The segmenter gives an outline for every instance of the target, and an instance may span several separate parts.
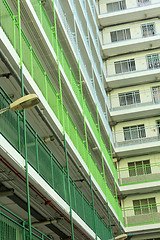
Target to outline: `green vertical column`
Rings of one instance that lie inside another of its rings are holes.
[[[95,211],[94,198],[93,190],[92,186],[92,182],[91,175],[89,176],[90,180],[91,193],[92,201],[93,210],[94,220],[94,229],[96,236],[96,240],[97,240],[97,228],[96,224]]]
[[[27,199],[28,217],[28,221],[29,235],[29,239],[32,240],[32,236],[31,219],[30,204],[29,187],[28,167],[27,150],[27,140],[26,123],[25,110],[23,110],[23,119],[24,137],[24,148],[25,160],[25,164],[26,182],[26,187]],[[23,76],[22,59],[22,47],[21,30],[21,26],[20,9],[20,4],[19,0],[17,0],[18,17],[19,33],[19,39],[20,57],[20,68],[21,86],[21,92],[22,98],[24,95],[24,87]]]
[[[72,240],[74,240],[74,229],[73,222],[72,211],[72,207],[71,192],[70,185],[69,172],[68,159],[67,152],[67,148],[66,143],[65,132],[64,134],[64,142],[65,152],[66,166],[67,173],[68,187],[69,200],[70,210],[70,214],[71,226]]]

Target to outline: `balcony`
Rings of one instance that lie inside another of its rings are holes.
[[[112,89],[113,88],[123,87],[130,86],[137,85],[146,83],[159,81],[160,65],[159,52],[153,53],[150,51],[147,55],[143,56],[139,54],[132,55],[132,57],[127,56],[121,60],[118,61],[118,58],[110,60],[106,61],[107,73],[106,79],[108,87]]]
[[[143,154],[150,152],[150,153],[158,151],[159,153],[160,145],[160,137],[159,124],[152,125],[148,125],[144,126],[144,123],[140,125],[130,127],[126,127],[125,126],[123,130],[114,131],[114,140],[116,149],[115,149],[121,157],[124,156],[135,156],[141,154],[145,155]]]
[[[134,91],[126,93],[120,93],[116,95],[110,95],[110,113],[112,117],[113,121],[118,122],[126,120],[138,119],[142,118],[155,116],[159,114],[160,108],[160,100],[159,87],[152,87],[151,89],[141,90]],[[136,116],[135,114],[136,111]]]
[[[148,225],[149,224],[157,224],[158,228],[160,225],[160,205],[159,203],[157,204],[141,205],[141,207],[129,207],[122,209],[124,218],[125,227],[142,226],[143,224],[143,230],[146,229],[147,231],[148,228],[154,228],[154,226],[150,227]]]
[[[138,5],[136,0],[132,1],[127,0],[125,1],[117,1],[116,4],[118,6],[116,6],[111,7],[110,5],[108,9],[106,2],[102,2],[104,3],[99,5],[99,22],[101,26],[105,26],[114,25],[121,23],[123,23],[135,21],[152,18],[159,16],[160,7],[160,3],[159,2],[158,4],[156,0],[139,2],[139,0]]]
[[[87,198],[80,190],[74,181],[70,177],[68,183],[67,178],[67,171],[60,163],[44,142],[34,130],[31,125],[27,121],[26,125],[27,147],[28,163],[63,200],[69,205],[69,184],[70,186],[71,195],[72,203],[72,209],[95,233],[95,226],[93,220],[95,216],[95,221],[99,223],[104,230],[106,234],[110,235],[111,233],[108,228],[103,221],[99,217],[98,213],[94,213],[94,210]],[[20,120],[23,115],[9,111],[1,115],[0,133],[4,136],[7,141],[12,144],[12,145],[23,158],[24,156],[24,152],[23,129],[23,124],[21,120]],[[0,109],[7,107],[9,102],[4,94],[3,90],[1,90],[0,95]],[[104,236],[101,233],[99,228],[99,237]],[[115,201],[114,197],[112,196],[111,192],[108,192],[113,199]],[[115,202],[114,204],[119,204]]]
[[[106,58],[122,54],[127,53],[131,53],[146,50],[151,46],[155,48],[159,48],[160,34],[155,34],[154,36],[150,36],[145,38],[144,37],[134,38],[133,37],[130,39],[119,41],[107,43],[104,42],[102,45],[104,56],[104,58]]]
[[[1,221],[0,227],[1,239],[7,240],[12,239],[17,239],[24,240],[29,239],[29,231],[27,227],[25,227],[26,225],[26,221],[25,221],[21,218],[17,216],[13,213],[1,205],[0,206],[0,223]],[[37,240],[52,240],[44,234],[38,230],[36,228],[32,227],[32,239]]]
[[[122,168],[120,168],[116,171],[118,172],[119,183],[121,186],[124,185],[136,184],[143,183],[158,181],[160,181],[160,174],[159,176],[160,168],[160,162],[156,162],[158,163],[154,163],[150,164],[151,163],[146,164],[142,164],[138,166],[134,166]],[[153,184],[152,187],[153,189]]]

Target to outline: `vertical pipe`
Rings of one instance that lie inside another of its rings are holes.
[[[74,229],[73,224],[72,211],[72,207],[71,194],[70,185],[69,172],[68,159],[67,152],[67,148],[66,143],[65,132],[64,134],[64,141],[65,153],[66,165],[67,173],[68,187],[69,198],[70,212],[71,227],[72,239],[73,240],[74,240]]]
[[[94,220],[94,228],[96,236],[96,240],[97,240],[97,229],[96,225],[95,212],[94,198],[94,197],[92,185],[92,182],[91,175],[89,176],[90,180],[91,193],[92,201],[93,210]]]
[[[24,144],[25,164],[26,182],[27,201],[28,215],[28,219],[29,235],[29,239],[32,240],[32,236],[31,221],[30,203],[29,188],[28,168],[27,150],[27,140],[26,123],[25,110],[23,110],[23,118],[24,136]],[[24,95],[24,87],[23,76],[22,59],[22,47],[21,30],[21,26],[20,9],[20,4],[19,0],[17,0],[18,15],[19,33],[19,37],[20,59],[20,68],[21,86],[21,92],[22,98]]]

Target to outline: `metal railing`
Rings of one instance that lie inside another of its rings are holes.
[[[114,138],[115,146],[118,147],[130,146],[142,144],[147,143],[155,142],[160,141],[160,126],[159,124],[155,124],[155,125],[142,126],[140,127],[136,126],[130,127],[132,128],[122,130],[114,131]]]
[[[151,204],[141,205],[141,207],[136,206],[128,207],[122,209],[124,218],[124,221],[125,227],[135,226],[142,225],[146,225],[151,224],[160,223],[160,205],[159,203],[155,204]]]
[[[26,127],[27,141],[27,148],[28,162],[36,171],[62,198],[65,202],[69,204],[69,196],[67,176],[66,170],[60,163],[44,142],[39,136],[27,121]],[[102,227],[107,235],[111,234],[108,228],[102,220],[101,222],[99,215],[95,213],[93,208],[90,203],[85,196],[80,190],[74,181],[70,178],[71,195],[72,205],[73,210],[78,214],[95,233],[96,229],[95,220],[100,225],[100,229],[97,229],[99,235],[101,235],[100,230]],[[23,157],[24,155],[24,148],[23,129],[23,125],[21,119],[22,118],[21,114],[16,113],[9,111],[0,116],[1,123],[0,126],[0,132],[12,145]],[[9,98],[1,88],[0,95],[0,109],[8,105],[9,103],[6,97]]]
[[[138,4],[136,0],[135,1],[136,6],[133,7],[133,5],[130,7],[128,7],[127,1],[125,1],[126,3],[126,8],[119,7],[121,8],[117,9],[114,9],[114,11],[109,11],[108,13],[107,8],[106,6],[106,11],[102,11],[104,12],[100,11],[99,14],[101,15],[106,14],[110,14],[111,16],[112,12],[114,14],[116,12],[124,11],[129,9],[133,9],[134,10],[136,8],[146,7],[145,9],[145,11],[147,7],[151,5],[155,5],[155,7],[160,4],[156,2],[154,4],[154,2],[150,0],[145,3],[145,2],[141,4]],[[119,2],[121,2],[120,0]],[[117,1],[118,3],[118,0]]]
[[[88,167],[91,173],[92,174],[108,200],[110,202],[120,219],[122,219],[121,214],[121,210],[116,200],[112,194],[97,165],[96,162],[91,154],[87,149],[85,143],[80,134],[68,112],[64,105],[59,101],[59,96],[41,63],[35,53],[24,33],[22,32],[22,49],[24,57],[23,60],[23,64],[24,64],[39,88],[54,113],[70,138],[82,158]],[[14,24],[15,20],[13,13],[5,0],[1,0],[0,3],[0,25],[3,29],[5,33],[14,47],[17,53],[19,54],[19,44],[17,44],[19,41],[19,36],[18,25]],[[62,53],[60,45],[58,45],[59,49],[59,57],[60,63],[62,60],[62,65],[66,64],[64,69],[66,74],[69,78],[70,82],[78,89],[76,84],[73,84],[76,80],[69,66],[67,60],[65,63],[65,57]],[[112,160],[109,154],[105,144],[100,134],[99,136],[102,140],[101,145],[102,150],[109,164],[115,178],[118,179],[116,170]],[[55,48],[56,42],[54,35],[49,34],[52,43]],[[81,104],[82,104],[81,100],[80,91],[78,91],[77,95]],[[90,120],[92,117],[90,114]],[[90,126],[94,129],[94,126]]]
[[[154,41],[154,37],[153,39],[154,36],[156,41],[157,37],[160,37],[160,33],[158,33],[154,32],[153,36],[152,34],[148,34],[148,36],[143,36],[141,28],[141,25],[139,25],[139,35],[141,36],[137,37],[137,35],[135,38],[133,33],[132,36],[133,37],[126,39],[126,38],[123,40],[119,40],[112,42],[107,40],[106,42],[105,39],[103,35],[102,34],[102,44],[104,47],[107,46],[113,47],[117,46],[121,47],[122,45],[120,44],[123,44],[123,47],[125,43],[126,45],[133,42],[133,44],[135,44],[135,40],[139,41],[141,39],[146,39],[149,41],[145,43],[148,43],[150,41]],[[137,31],[137,26],[130,26],[131,33],[133,30],[134,32],[134,27]],[[157,23],[158,25],[160,21],[157,21]],[[131,48],[134,46],[130,45]],[[140,42],[144,43],[143,41]],[[105,52],[105,47],[104,50]],[[127,26],[126,28],[128,28]],[[103,34],[103,32],[101,33]]]
[[[159,72],[160,66],[160,56],[159,52],[152,54],[150,51],[148,54],[144,56],[140,56],[140,57],[135,55],[135,57],[131,59],[134,63],[135,65],[135,70],[133,70],[133,69],[128,62],[130,60],[128,56],[125,57],[127,58],[121,61],[116,60],[115,62],[106,62],[107,73],[106,77],[108,78],[111,77],[116,77],[122,76],[122,79],[124,75],[130,75],[132,74],[133,76],[136,75],[135,78],[137,75],[135,74],[142,72],[140,73],[146,72],[150,72],[154,74],[154,71],[158,70]],[[158,55],[156,62],[155,60],[149,61],[148,57],[152,55]],[[115,64],[116,62],[116,68],[120,63],[119,67],[119,71],[121,68],[121,72],[117,73],[116,74]],[[124,66],[122,68],[122,64],[123,62]],[[126,61],[126,65],[125,63]]]
[[[136,93],[134,95],[134,91],[130,93],[120,93],[119,97],[117,93],[117,95],[111,95],[109,96],[110,106],[110,110],[112,111],[123,110],[127,109],[136,108],[140,107],[153,105],[160,104],[160,90],[158,90],[159,88],[157,87],[157,92],[153,91],[152,89],[142,90],[139,91],[139,97],[137,101]]]
[[[160,169],[160,162],[156,162],[158,163],[147,164],[143,164],[139,166],[126,167],[117,169],[119,181],[120,186],[121,185],[126,185],[143,183],[148,182],[156,181],[160,181],[160,173],[159,175]]]
[[[29,240],[29,230],[25,227],[26,223],[24,220],[17,216],[13,213],[1,205],[0,206],[0,238],[6,240],[10,240],[8,239],[15,240],[13,239],[27,240],[27,239]],[[32,239],[35,240],[52,240],[44,234],[40,232],[40,231],[33,227],[32,228]]]

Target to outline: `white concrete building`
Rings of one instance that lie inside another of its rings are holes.
[[[132,239],[160,239],[160,147],[160,75],[160,40],[160,22],[159,20],[160,0],[124,0],[120,1],[114,0],[97,0],[97,7],[103,54],[102,56],[105,64],[106,82],[105,86],[109,100],[110,121],[112,128],[115,150],[114,154],[117,161],[117,169],[119,178],[121,206],[123,214],[125,230]]]

